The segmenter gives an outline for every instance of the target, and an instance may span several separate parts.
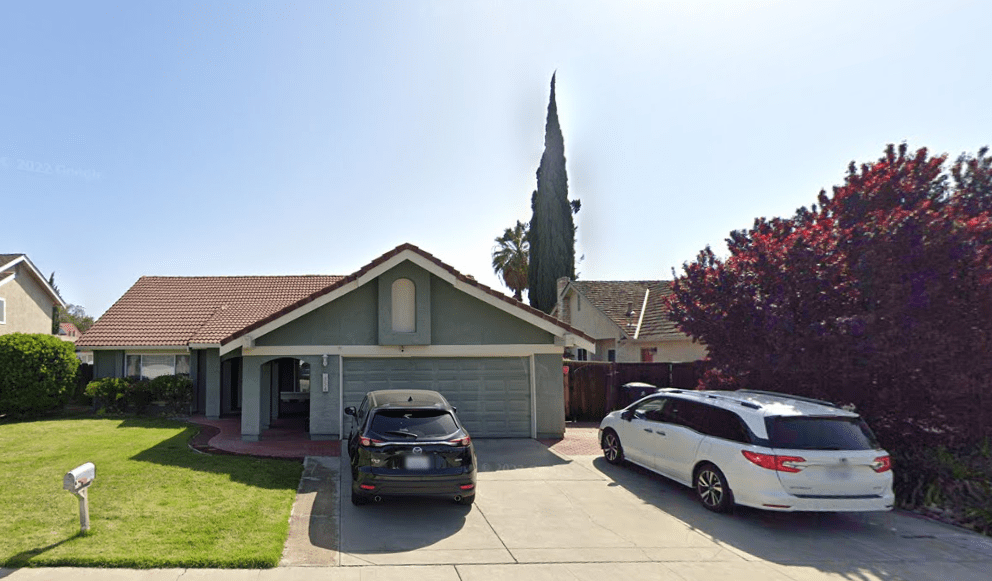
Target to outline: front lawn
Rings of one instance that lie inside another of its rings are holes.
[[[303,467],[297,462],[199,454],[187,448],[187,442],[198,428],[177,421],[131,418],[127,419],[66,419],[0,424],[0,455],[3,467],[0,498],[0,566],[87,566],[147,568],[170,567],[258,568],[277,566],[288,531],[288,520]],[[96,480],[89,490],[91,530],[88,535],[80,535],[78,499],[62,488],[63,474],[86,461],[96,464]]]

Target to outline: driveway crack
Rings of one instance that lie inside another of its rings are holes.
[[[515,564],[520,564],[516,557],[513,553],[507,546],[499,534],[495,530],[493,526],[486,516],[485,512],[481,508],[478,504],[474,504],[474,508],[477,509],[487,525],[499,541],[506,551],[513,559]],[[457,573],[457,566],[456,571]]]

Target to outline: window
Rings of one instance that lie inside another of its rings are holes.
[[[399,333],[416,333],[416,286],[410,279],[401,278],[392,282],[392,331]]]
[[[580,348],[577,351],[576,360],[581,361],[587,361],[588,359],[588,353],[586,349]]]
[[[613,349],[609,349],[607,353],[607,357],[609,362],[616,362],[616,350]]]
[[[665,398],[656,398],[643,402],[634,409],[634,418],[643,419],[650,421],[663,421],[663,410],[667,401]]]
[[[139,377],[150,379],[165,375],[190,375],[190,355],[160,354],[127,354],[125,362],[125,377]]]
[[[1,298],[0,299],[0,324],[6,324],[5,311],[5,299]]]

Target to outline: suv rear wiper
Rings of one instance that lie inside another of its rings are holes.
[[[415,438],[419,438],[416,434],[406,431],[387,431],[383,434],[405,436]]]

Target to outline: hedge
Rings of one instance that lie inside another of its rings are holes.
[[[0,415],[31,416],[62,408],[73,390],[79,363],[74,351],[74,345],[51,335],[14,333],[0,336]]]

